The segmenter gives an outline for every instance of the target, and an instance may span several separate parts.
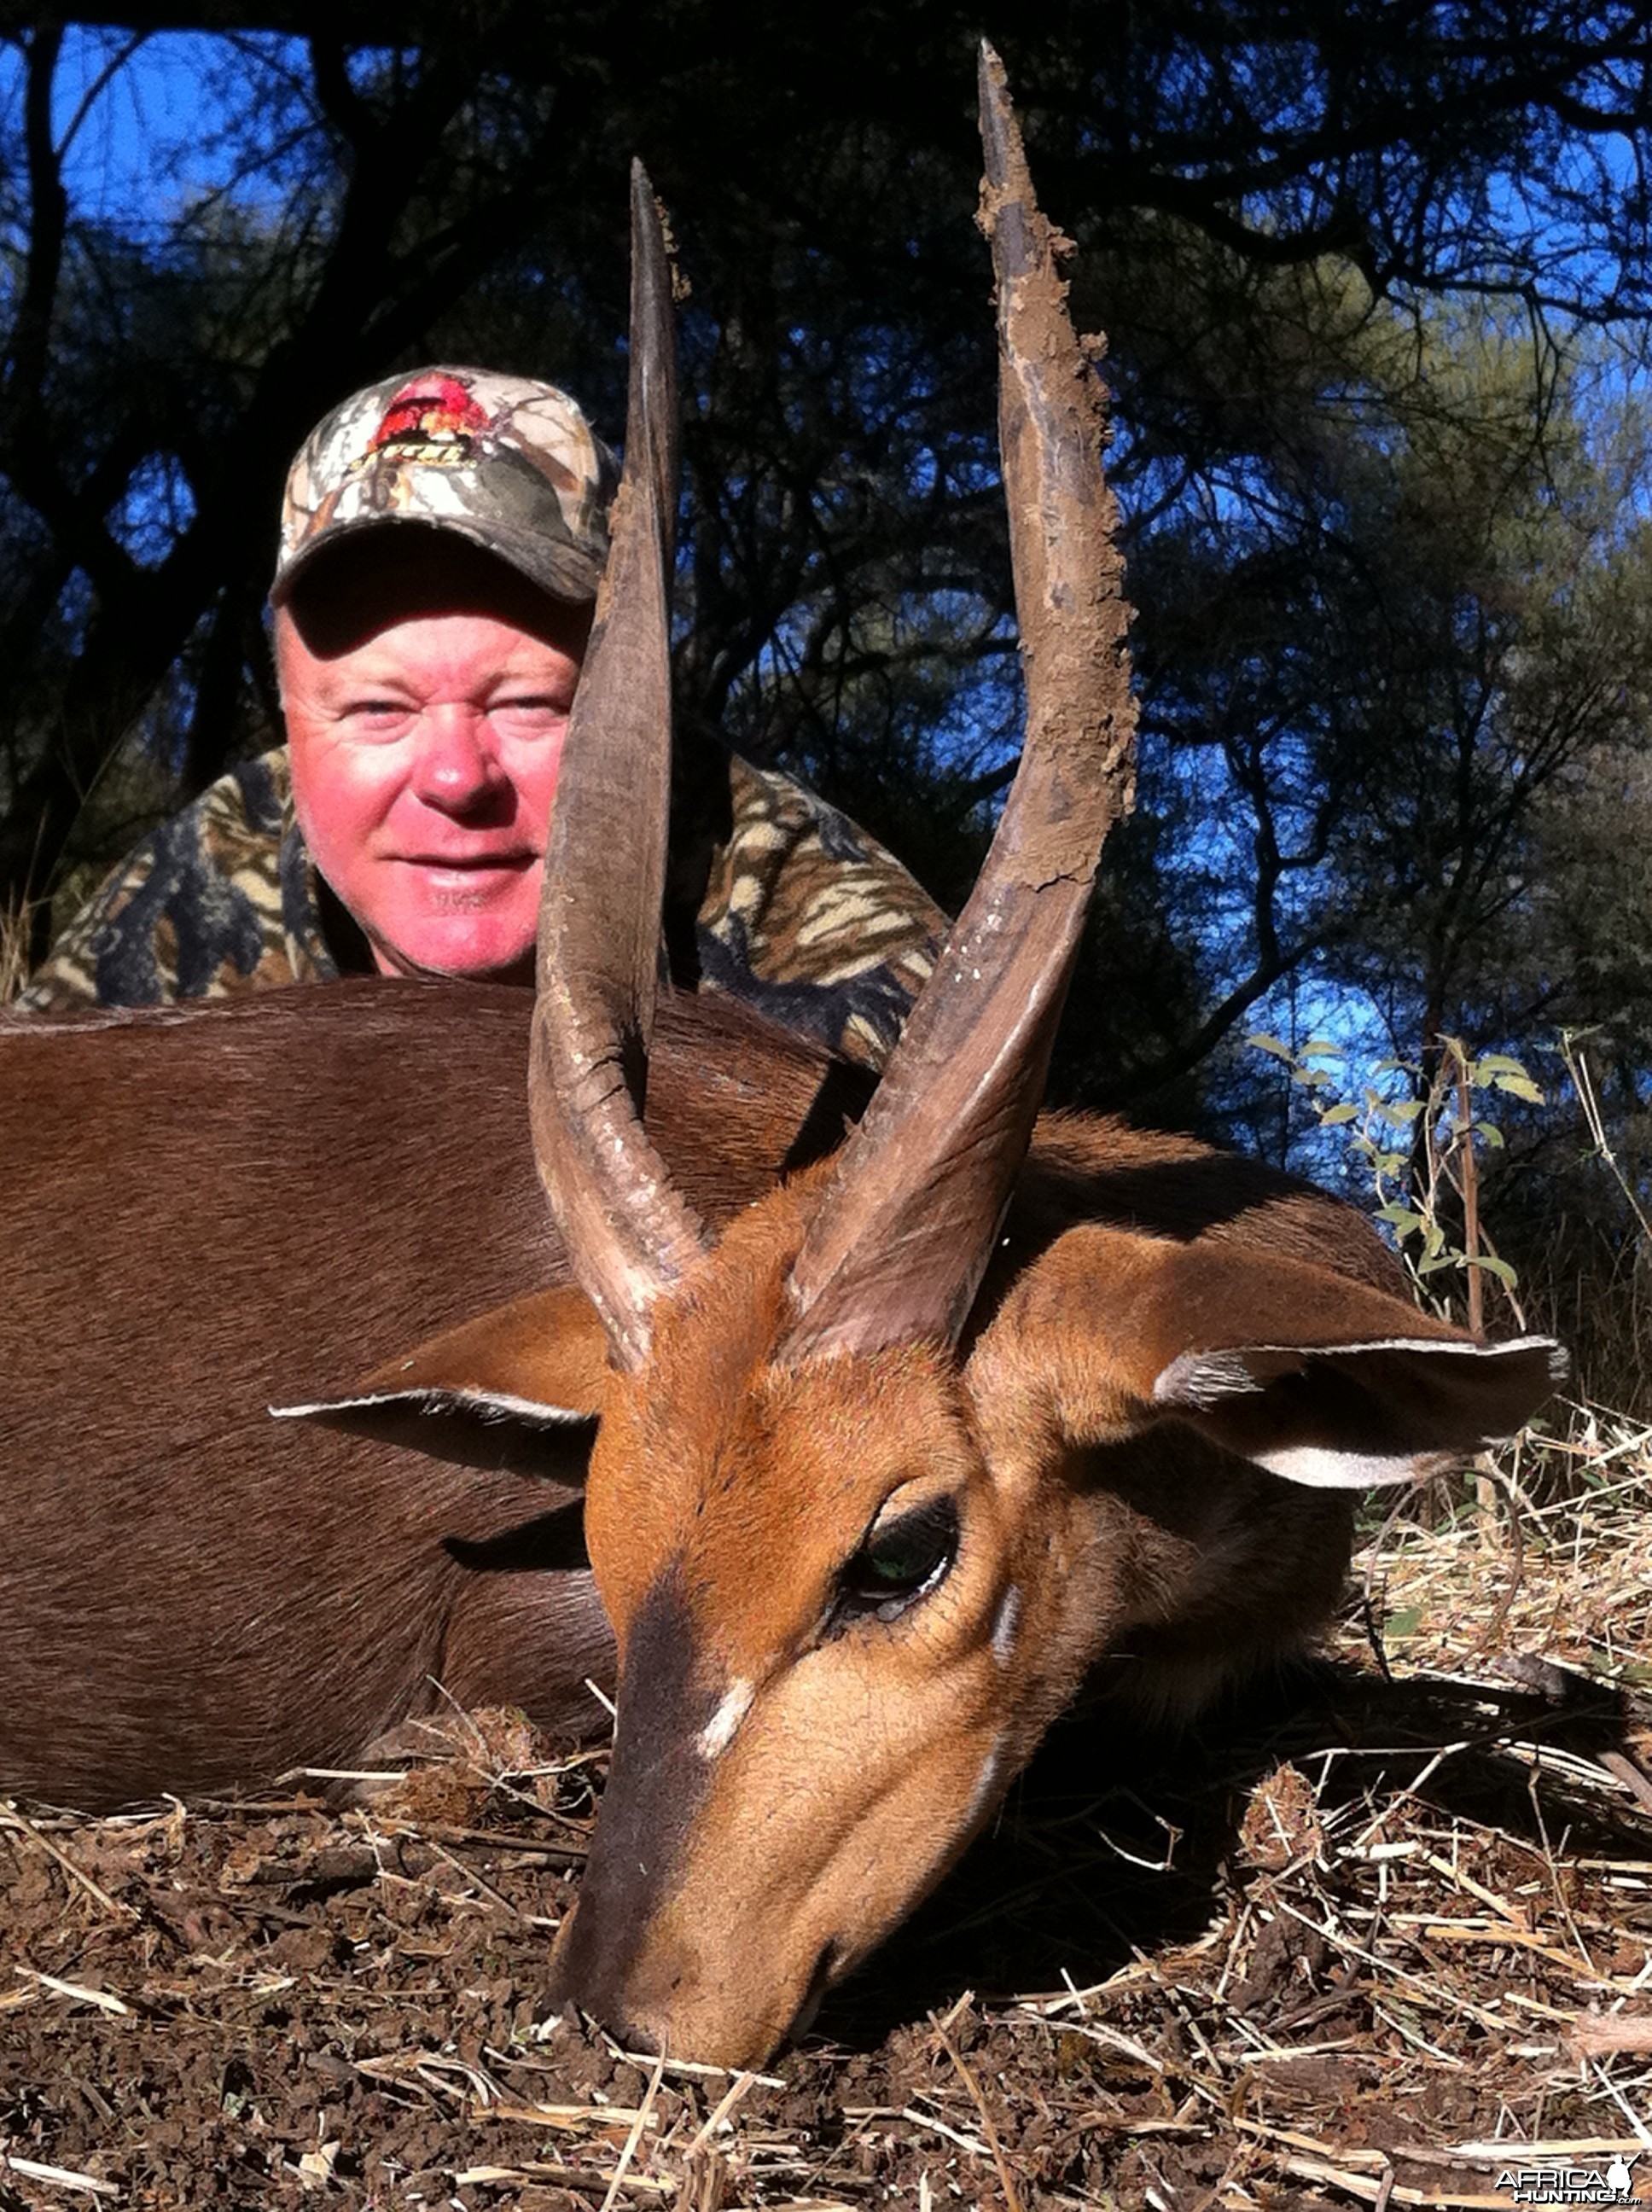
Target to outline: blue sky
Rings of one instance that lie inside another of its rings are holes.
[[[136,232],[166,220],[177,199],[222,181],[214,142],[232,111],[220,88],[228,46],[222,37],[181,32],[132,33],[124,29],[73,25],[67,27],[54,83],[53,137],[64,155],[65,182],[78,210]],[[17,46],[0,44],[0,132],[13,147],[21,147],[25,62]],[[293,42],[264,37],[257,42],[267,54]]]

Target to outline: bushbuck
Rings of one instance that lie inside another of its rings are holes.
[[[206,1011],[20,1028],[3,1039],[5,1429],[0,1783],[91,1803],[354,1760],[439,1696],[517,1704],[552,1729],[593,1722],[592,1681],[618,1685],[616,1747],[582,1895],[552,1954],[550,1989],[634,2039],[730,2066],[760,2062],[953,1861],[1086,1674],[1150,1712],[1186,1715],[1222,1682],[1298,1644],[1326,1614],[1346,1567],[1351,1487],[1409,1478],[1515,1428],[1550,1389],[1555,1348],[1539,1339],[1491,1348],[1415,1310],[1380,1239],[1351,1209],[1261,1167],[1106,1120],[1035,1116],[1102,836],[1128,799],[1133,719],[1115,515],[1101,474],[1102,388],[1073,332],[995,57],[982,61],[987,222],[998,276],[1003,456],[1028,693],[1024,754],[991,855],[869,1109],[841,1146],[848,1079],[804,1048],[705,1002],[654,1010],[669,757],[667,592],[676,477],[668,273],[653,197],[635,173],[630,419],[611,558],[567,745],[547,860],[537,994],[362,983]]]

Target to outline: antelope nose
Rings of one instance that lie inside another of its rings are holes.
[[[635,2016],[637,2008],[626,1990],[631,1964],[628,1946],[605,1939],[599,1917],[578,1904],[557,1936],[550,1960],[548,2001],[552,2010],[574,2007],[600,2022],[608,2033],[632,2050],[657,2053],[659,2038]]]
[[[659,2057],[667,2040],[660,2032],[634,2022],[606,2008],[591,2008],[568,1995],[550,1992],[538,2015],[542,2025],[551,2027],[558,2024],[576,2025],[575,2014],[586,2014],[597,2023],[610,2039],[628,2052],[641,2056]]]

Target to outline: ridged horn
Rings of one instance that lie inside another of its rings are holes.
[[[669,607],[677,490],[677,398],[670,270],[659,213],[642,165],[634,162],[631,180],[631,333],[625,462],[589,648],[568,725],[550,823],[541,905],[528,1098],[536,1162],[577,1279],[601,1314],[616,1362],[632,1369],[647,1355],[649,1307],[707,1248],[703,1225],[673,1189],[668,1171],[641,1127],[657,983],[669,808],[671,733]]]
[[[1030,1134],[1105,836],[1133,799],[1133,711],[1116,507],[1102,473],[1106,392],[1072,330],[1055,260],[1065,245],[1037,209],[1001,62],[983,43],[979,85],[986,173],[980,218],[992,244],[998,302],[1000,443],[1026,692],[1026,729],[1018,770],[982,872],[915,1006],[866,1116],[849,1143],[790,1278],[796,1318],[779,1355],[785,1363],[925,1338],[953,1344],[966,1322]]]

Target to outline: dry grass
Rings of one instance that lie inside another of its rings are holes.
[[[7,1005],[19,994],[28,977],[30,967],[29,951],[32,929],[36,907],[27,902],[16,907],[0,907],[0,1008]]]
[[[450,1735],[374,1812],[330,1817],[297,1795],[257,1809],[173,1808],[143,1821],[0,1816],[0,2207],[101,2202],[162,2207],[289,2202],[554,2208],[810,2206],[1247,2208],[1503,2204],[1502,2168],[1560,2157],[1591,2169],[1637,2154],[1639,2194],[1652,2194],[1652,1799],[1643,1769],[1652,1546],[1652,1441],[1596,1416],[1566,1446],[1505,1469],[1520,1517],[1485,1489],[1441,1528],[1402,1519],[1382,1532],[1333,1662],[1291,1699],[1261,1700],[1157,1763],[1069,1723],[981,1849],[823,2023],[832,2032],[756,2077],[623,2054],[593,2031],[534,2024],[545,1944],[567,1902],[591,1814],[591,1760],[543,1762],[518,1726],[488,1721]]]

